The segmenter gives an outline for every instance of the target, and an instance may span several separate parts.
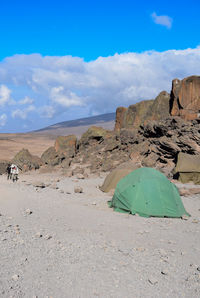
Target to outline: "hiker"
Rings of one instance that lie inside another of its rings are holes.
[[[11,166],[9,163],[6,170],[7,176],[7,180],[11,179],[12,175],[11,174]]]
[[[12,164],[11,167],[11,173],[13,182],[18,180],[19,169],[18,168],[16,165]]]

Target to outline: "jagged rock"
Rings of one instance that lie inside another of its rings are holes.
[[[26,149],[22,149],[21,151],[16,154],[12,161],[12,163],[16,164],[22,171],[26,171],[34,169],[39,169],[40,167],[43,163],[41,159],[39,157],[31,155],[29,151]]]
[[[63,154],[61,153],[62,154],[57,153],[54,147],[51,147],[49,148],[42,154],[41,159],[43,162],[43,163],[53,166],[55,166],[61,163],[65,158]]]
[[[80,140],[80,146],[88,145],[88,144],[92,142],[92,143],[101,141],[111,136],[112,132],[104,129],[100,127],[92,126],[83,134]]]
[[[118,107],[116,111],[115,127],[115,131],[119,131],[121,128],[125,127],[125,122],[124,124],[125,118],[125,113],[127,112],[127,108],[123,107]]]
[[[77,139],[75,135],[70,135],[68,136],[60,136],[56,139],[54,147],[56,152],[60,154],[59,155],[63,154],[66,157],[71,158],[69,157],[74,157],[76,151]]]
[[[116,118],[115,131],[117,131],[123,128],[137,128],[144,123],[147,123],[147,121],[152,120],[161,120],[166,118],[170,116],[169,109],[170,111],[169,106],[170,96],[166,91],[162,91],[155,99],[156,100],[145,100],[135,104],[128,107],[128,109],[124,108],[121,107],[117,109],[116,114]]]
[[[170,109],[169,107],[170,95],[168,92],[164,91],[162,91],[155,99],[153,102],[153,103],[149,108],[146,113],[144,122],[151,120],[162,120],[170,116]]]
[[[200,76],[191,76],[186,78],[185,78],[181,81],[177,79],[174,79],[172,83],[171,100],[170,98],[171,114],[173,116],[179,116],[185,120],[192,120],[200,117]]]

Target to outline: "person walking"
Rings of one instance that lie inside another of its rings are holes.
[[[13,182],[17,181],[18,179],[19,170],[17,166],[14,164],[12,164],[11,167],[11,173]]]
[[[12,177],[11,172],[11,166],[9,163],[6,170],[7,174],[7,180],[11,179],[11,175]]]

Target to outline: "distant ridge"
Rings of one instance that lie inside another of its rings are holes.
[[[108,113],[90,117],[67,121],[57,123],[41,129],[33,131],[30,133],[39,134],[44,134],[61,135],[74,134],[78,136],[79,136],[91,126],[93,125],[100,126],[106,129],[114,129],[115,119],[116,114],[115,112],[113,113]]]

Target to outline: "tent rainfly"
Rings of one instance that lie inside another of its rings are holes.
[[[185,215],[189,216],[184,207],[179,194],[177,187],[172,183],[160,172],[152,168],[139,168],[126,176],[119,181],[115,190],[114,195],[112,199],[109,203],[110,207],[113,207],[115,211],[129,213],[134,214],[138,214],[144,217],[170,217],[177,218],[181,217]]]

